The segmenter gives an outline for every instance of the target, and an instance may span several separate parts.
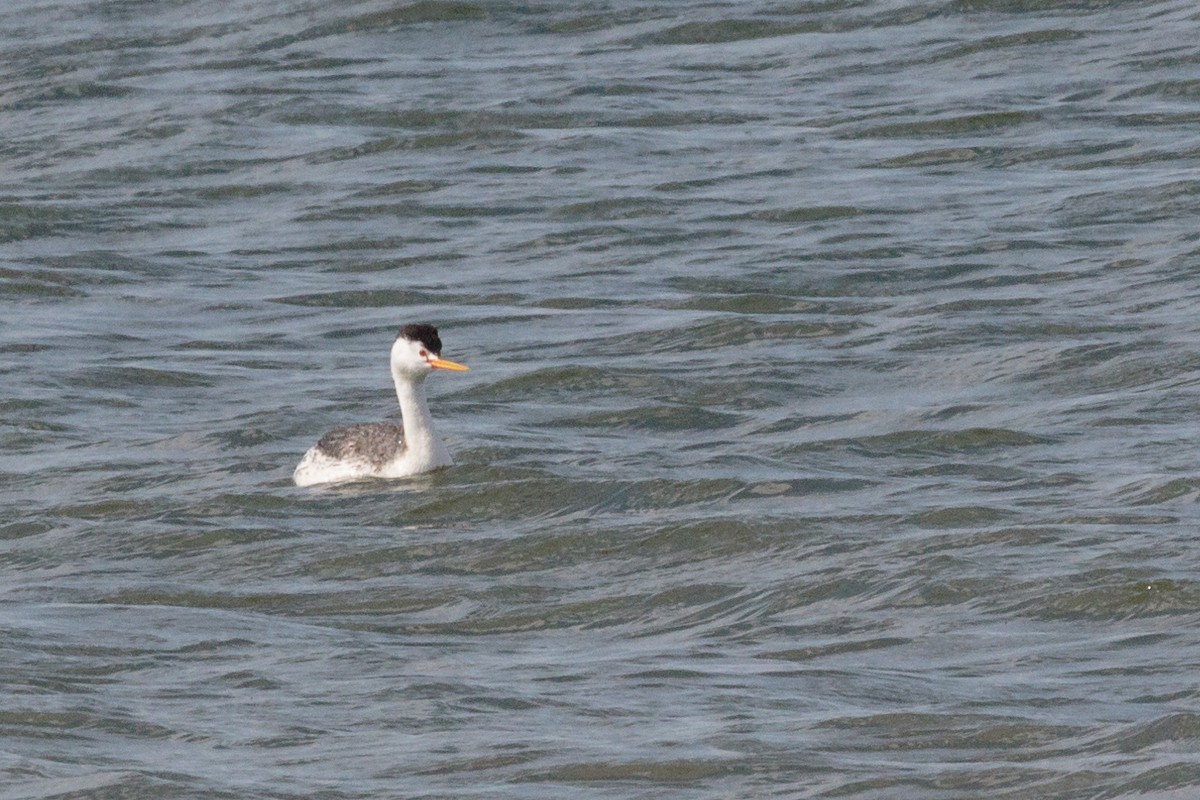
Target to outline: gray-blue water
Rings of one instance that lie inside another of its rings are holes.
[[[16,0],[0,7],[0,799],[22,798],[1035,798],[1194,798],[1199,791],[1200,429],[1200,12],[1191,0],[848,0],[716,2],[129,2]],[[299,490],[289,480],[298,457],[329,427],[398,417],[385,359],[396,328],[423,319],[440,325],[446,356],[473,369],[430,379],[431,406],[458,465],[418,479]]]

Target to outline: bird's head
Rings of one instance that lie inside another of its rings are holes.
[[[407,376],[411,378],[424,379],[432,370],[441,369],[457,371],[467,371],[467,366],[441,358],[442,344],[436,328],[432,325],[424,323],[407,324],[401,328],[391,350],[391,367],[394,374]]]

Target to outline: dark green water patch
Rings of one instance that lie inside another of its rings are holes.
[[[926,58],[926,63],[942,59],[955,59],[977,54],[990,54],[994,51],[1017,47],[1023,47],[1052,44],[1077,40],[1085,37],[1082,32],[1070,29],[1057,28],[1027,31],[1015,34],[988,37],[966,44],[949,47],[935,55]]]
[[[671,307],[683,309],[742,314],[764,314],[811,313],[820,310],[820,305],[808,300],[784,295],[760,293],[697,296],[672,304]]]
[[[856,217],[867,212],[863,209],[851,206],[808,206],[802,207],[761,209],[734,215],[720,216],[714,218],[720,220],[748,220],[775,223],[790,224],[836,220]]]
[[[1032,596],[1007,607],[1005,612],[1042,620],[1081,621],[1109,621],[1163,617],[1191,618],[1200,612],[1200,585],[1193,581],[1150,575],[1143,576],[1132,575],[1125,571],[1092,571],[1045,583],[1024,585],[1016,594]]]
[[[573,427],[592,428],[615,431],[640,431],[665,433],[685,431],[705,431],[731,427],[741,421],[737,415],[695,407],[658,405],[660,406],[644,406],[628,409],[594,412],[561,420],[557,424]]]
[[[647,217],[659,217],[668,214],[670,209],[668,204],[655,199],[638,197],[627,197],[602,200],[597,200],[568,204],[557,209],[556,215],[568,219],[631,219]]]
[[[1042,120],[1042,114],[1031,111],[999,111],[948,117],[936,120],[924,120],[875,126],[852,134],[844,134],[848,138],[908,138],[976,135],[1015,128]]]
[[[80,382],[90,387],[108,389],[164,388],[187,388],[206,387],[214,384],[214,378],[201,372],[126,366],[89,369],[80,378]]]
[[[133,93],[131,89],[115,84],[90,81],[70,81],[30,94],[10,104],[9,108],[16,110],[25,110],[33,107],[91,100],[111,100],[123,98]]]
[[[400,27],[429,23],[455,23],[487,19],[488,13],[485,7],[477,4],[450,0],[423,0],[415,3],[396,6],[382,10],[350,16],[306,28],[298,33],[269,39],[253,48],[259,52],[287,47],[328,37],[343,36],[351,34],[383,34]]]
[[[18,269],[0,268],[0,295],[10,299],[61,299],[85,296],[85,292],[73,285],[76,281],[75,277],[47,270],[31,269]],[[4,234],[0,230],[0,238]]]
[[[636,38],[631,43],[642,45],[649,44],[672,45],[705,45],[784,36],[820,30],[820,26],[816,24],[800,23],[748,18],[688,22]]]
[[[47,203],[16,202],[12,201],[4,202],[0,201],[0,243],[10,243],[45,237],[60,235],[78,230],[86,225],[89,216],[72,207]]]
[[[753,766],[742,758],[727,758],[716,760],[707,758],[691,760],[687,759],[576,762],[545,770],[528,771],[515,779],[521,782],[541,784],[658,785],[698,784],[706,780],[747,776],[753,773]]]
[[[522,298],[511,294],[488,294],[466,295],[434,290],[377,289],[373,290],[338,290],[315,294],[304,294],[270,298],[270,302],[318,308],[381,308],[392,307],[401,308],[414,305],[439,304],[511,305]]]
[[[1181,477],[1164,480],[1147,488],[1140,488],[1132,493],[1128,493],[1130,505],[1140,506],[1161,504],[1185,499],[1190,502],[1194,502],[1200,495],[1200,478],[1194,477]]]
[[[994,12],[1019,14],[1024,13],[1036,14],[1060,11],[1082,13],[1090,10],[1101,11],[1119,8],[1124,5],[1140,5],[1140,0],[954,0],[947,8],[953,12],[964,13]]]
[[[984,525],[993,525],[1015,516],[1013,511],[982,506],[955,506],[924,511],[909,518],[908,522],[917,527],[937,529],[942,528],[977,527]]]
[[[933,429],[900,431],[874,436],[828,440],[792,446],[800,451],[837,449],[845,448],[869,457],[890,457],[900,455],[959,455],[988,452],[994,450],[1050,444],[1054,439],[1021,431],[998,428],[975,427],[956,430]]]
[[[820,645],[759,653],[754,657],[764,659],[806,662],[841,655],[911,644],[913,640],[903,637],[876,637],[849,641],[842,641],[834,644]]]
[[[758,342],[798,340],[847,332],[854,329],[854,323],[845,321],[837,322],[790,320],[761,321],[744,317],[722,317],[689,324],[682,324],[658,330],[644,331],[636,334],[640,353],[681,353],[728,347],[740,347]],[[599,355],[624,355],[628,353],[631,339],[629,334],[593,339],[586,346],[589,353]]]

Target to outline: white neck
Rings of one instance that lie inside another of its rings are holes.
[[[452,464],[452,459],[437,434],[427,403],[424,386],[424,376],[415,377],[393,372],[393,378],[401,411],[406,449],[403,459],[410,469],[423,470]]]

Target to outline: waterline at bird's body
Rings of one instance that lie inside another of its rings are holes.
[[[436,328],[426,324],[411,324],[403,327],[392,346],[390,364],[402,416],[402,424],[386,423],[361,424],[330,431],[305,453],[292,476],[298,487],[371,478],[400,478],[451,465],[453,460],[437,433],[428,407],[424,386],[425,380],[434,369],[467,370],[466,366],[441,359],[441,341]]]

